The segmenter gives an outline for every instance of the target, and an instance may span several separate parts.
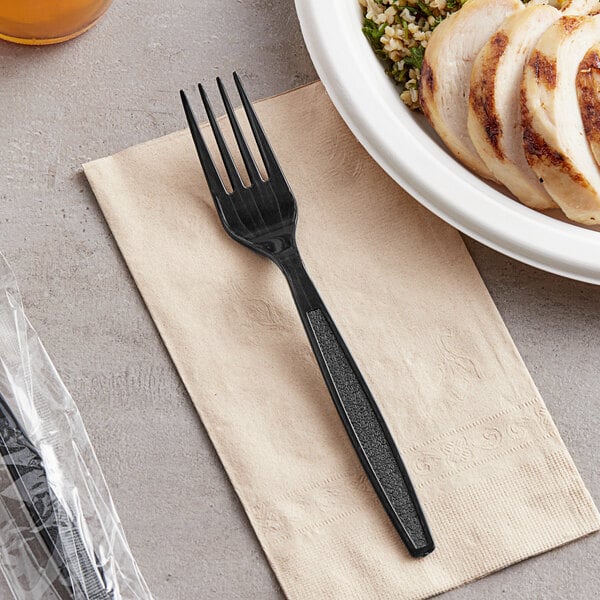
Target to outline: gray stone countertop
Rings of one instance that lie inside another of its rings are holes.
[[[67,44],[40,49],[0,43],[0,110],[3,116],[0,143],[0,247],[17,273],[27,312],[79,406],[102,465],[135,556],[157,600],[277,599],[283,596],[238,501],[158,335],[82,173],[81,163],[185,127],[177,90],[237,69],[245,78],[251,98],[266,97],[317,79],[301,36],[292,0],[201,1],[119,0],[95,29]],[[465,241],[593,496],[599,502],[600,408],[598,368],[600,364],[600,288],[556,277],[521,264],[471,241]],[[448,600],[572,600],[600,598],[600,536],[593,536],[525,562],[442,596]],[[9,591],[0,580],[0,598],[9,598]]]

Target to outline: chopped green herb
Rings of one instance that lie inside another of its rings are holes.
[[[423,2],[419,0],[417,3],[418,6],[424,15],[428,16],[432,16],[433,14],[430,8],[425,4]]]
[[[404,83],[407,79],[408,71],[408,67],[406,66],[404,60],[400,62],[394,62],[391,67],[391,68],[386,71],[391,77],[400,83]]]
[[[410,55],[405,58],[405,65],[418,69],[421,69],[425,52],[425,48],[420,45],[410,49]]]
[[[384,33],[386,24],[378,25],[370,19],[364,19],[362,31],[369,41],[377,54],[385,56],[382,43],[381,42],[381,38]]]

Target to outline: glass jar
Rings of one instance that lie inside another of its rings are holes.
[[[108,8],[112,0],[0,0],[0,38],[13,42],[32,45],[52,44],[68,40],[83,33],[93,26]]]

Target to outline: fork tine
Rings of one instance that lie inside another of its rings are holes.
[[[227,194],[226,190],[212,160],[208,149],[200,131],[184,90],[180,90],[180,95],[193,140],[210,190],[214,198],[222,196]]]
[[[227,191],[213,162],[209,151],[195,119],[194,115],[184,91],[180,89],[180,94],[186,116],[194,143],[195,144],[202,168],[218,214],[223,224],[228,228],[233,226],[244,227],[241,221],[233,203],[228,201],[221,201],[228,195]]]
[[[256,142],[269,177],[271,177],[277,173],[281,173],[281,170],[256,114],[249,99],[243,87],[240,79],[236,72],[233,73],[234,80],[250,125],[254,135]]]
[[[213,110],[207,95],[202,85],[198,84],[199,91],[207,114],[212,131],[216,141],[226,170],[233,189],[237,190],[244,186],[241,179],[216,120]]]
[[[240,127],[226,90],[220,78],[218,76],[216,81],[235,137],[245,166],[250,180],[251,184],[258,182],[261,178],[256,164],[249,149]]]

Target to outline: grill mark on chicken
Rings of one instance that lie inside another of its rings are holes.
[[[586,17],[584,16],[564,16],[560,21],[564,30],[569,33],[578,27],[581,23],[585,21]]]
[[[494,86],[495,77],[500,58],[506,49],[509,40],[507,34],[498,31],[490,40],[490,55],[491,61],[486,63],[479,89],[471,88],[469,100],[472,108],[485,130],[486,135],[497,157],[502,160],[505,156],[500,144],[503,133],[501,121],[496,109]]]
[[[585,132],[588,139],[591,143],[600,143],[600,47],[597,46],[592,48],[587,52],[579,66],[579,68],[576,78],[576,86],[579,105]]]
[[[550,89],[556,88],[556,79],[557,75],[556,70],[556,61],[550,59],[538,50],[534,50],[529,60],[528,65],[535,73],[537,79],[543,82]]]
[[[574,168],[569,158],[549,145],[540,134],[535,131],[532,121],[532,116],[527,106],[526,95],[526,91],[521,87],[520,94],[521,120],[523,131],[523,145],[526,158],[530,166],[534,167],[538,164],[544,164],[553,166],[559,169],[568,176],[575,182],[583,187],[591,188],[590,183]]]
[[[429,94],[433,95],[436,87],[433,70],[426,59],[422,63],[421,71],[420,86],[426,86]]]

